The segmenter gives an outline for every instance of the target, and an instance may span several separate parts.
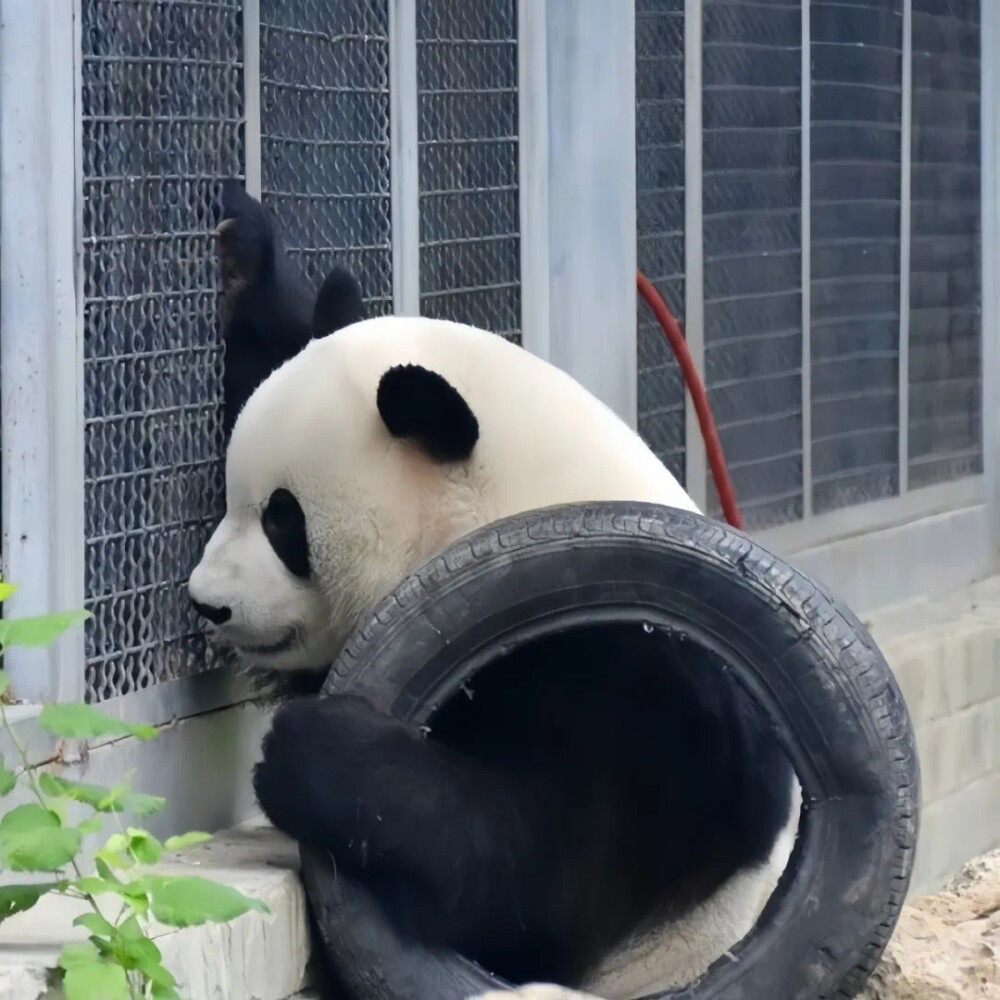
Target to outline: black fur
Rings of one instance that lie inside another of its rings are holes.
[[[227,180],[222,187],[222,220],[217,230],[222,276],[223,306],[223,335],[226,347],[223,387],[224,404],[223,429],[227,442],[239,412],[260,383],[278,367],[299,352],[314,335],[326,335],[364,315],[359,285],[345,272],[337,268],[329,276],[319,299],[293,268],[281,246],[274,220],[258,201],[251,197],[237,180]]]
[[[377,391],[377,407],[383,422],[393,436],[414,440],[424,448],[432,458],[444,462],[462,461],[470,456],[479,438],[479,427],[477,419],[462,395],[439,374],[417,365],[399,365],[391,368],[382,376]]]
[[[364,319],[366,315],[359,284],[351,273],[341,268],[334,267],[326,277],[320,289],[315,302],[312,323],[312,337],[319,339],[338,330]]]
[[[309,545],[307,537],[305,515],[296,497],[288,489],[280,488],[272,493],[261,516],[262,528],[272,548],[289,571],[299,578],[307,579],[310,575]]]
[[[790,809],[790,768],[754,707],[709,654],[692,644],[646,634],[638,625],[577,629],[520,651],[486,669],[475,681],[471,700],[461,693],[438,712],[430,740],[352,696],[296,700],[279,708],[254,777],[255,792],[270,821],[296,839],[332,853],[339,867],[372,889],[399,933],[429,946],[455,948],[515,982],[548,981],[577,986],[593,964],[639,925],[682,912],[707,897],[738,869],[764,861]]]

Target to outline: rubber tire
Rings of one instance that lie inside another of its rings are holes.
[[[894,928],[909,883],[918,828],[919,770],[908,712],[889,667],[857,618],[811,581],[738,531],[694,514],[645,504],[607,503],[548,508],[497,522],[466,536],[403,582],[376,610],[368,625],[348,642],[330,672],[323,693],[357,692],[395,716],[422,724],[482,666],[521,643],[578,624],[634,620],[678,630],[716,651],[769,715],[802,783],[805,804],[793,860],[755,930],[694,985],[661,996],[694,1000],[805,1000],[854,996],[874,968]],[[464,1000],[477,992],[508,986],[458,955],[434,955],[397,940],[364,892],[335,872],[328,858],[303,850],[303,872],[330,959],[357,1000]]]

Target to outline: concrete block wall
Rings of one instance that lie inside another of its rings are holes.
[[[868,623],[901,685],[915,726],[922,771],[923,818],[912,891],[933,891],[968,860],[1000,845],[1000,581],[993,579],[934,602],[921,601],[875,614]]]

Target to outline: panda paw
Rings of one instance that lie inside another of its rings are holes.
[[[357,843],[368,842],[386,810],[390,809],[397,784],[392,777],[394,762],[404,761],[420,744],[419,736],[403,724],[379,712],[359,696],[345,695],[323,698],[302,698],[283,705],[275,714],[271,730],[263,743],[263,756],[253,772],[254,791],[261,807],[274,826],[301,842],[339,854]]]

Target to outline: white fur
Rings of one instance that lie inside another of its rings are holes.
[[[503,1000],[507,998],[511,1000],[600,1000],[598,998],[552,984],[529,984],[518,989],[512,990],[491,991],[469,1000]]]
[[[238,647],[273,645],[294,629],[301,642],[285,655],[255,657],[261,665],[278,668],[321,667],[330,662],[360,619],[411,570],[464,533],[496,519],[540,506],[587,500],[646,500],[696,510],[685,491],[639,438],[616,415],[558,369],[493,334],[440,320],[387,317],[362,322],[313,343],[273,374],[255,391],[235,424],[227,457],[227,512],[190,579],[191,596],[205,604],[232,608],[232,618],[218,634]],[[390,366],[416,363],[439,373],[462,394],[480,422],[480,437],[470,462],[443,466],[432,461],[414,446],[390,436],[376,410],[376,391],[381,376]],[[271,550],[260,527],[260,514],[271,492],[280,485],[293,491],[306,513],[312,570],[319,588],[294,580]]]
[[[190,579],[190,594],[201,603],[232,608],[232,619],[218,630],[221,638],[239,648],[271,645],[294,633],[297,644],[284,654],[248,656],[261,666],[290,669],[323,668],[378,600],[420,563],[468,531],[502,517],[539,507],[579,501],[637,500],[697,511],[690,497],[642,441],[614,413],[561,371],[493,334],[441,320],[387,317],[362,322],[311,344],[259,386],[235,424],[227,456],[227,512]],[[713,897],[685,918],[635,942],[603,964],[591,987],[612,1000],[688,982],[749,931],[787,862],[797,826],[797,807],[764,868],[738,874]],[[480,422],[480,438],[468,463],[436,464],[414,445],[391,437],[377,413],[376,392],[380,377],[393,365],[416,363],[441,374],[464,398]],[[264,537],[259,517],[272,491],[281,486],[295,494],[306,515],[312,579],[299,581],[284,568]]]

